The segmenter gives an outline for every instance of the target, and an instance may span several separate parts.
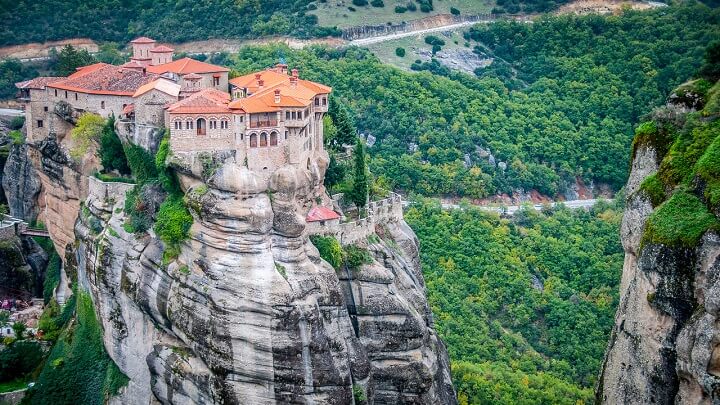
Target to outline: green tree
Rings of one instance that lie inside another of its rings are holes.
[[[357,138],[354,150],[353,151],[353,171],[352,188],[350,191],[349,199],[359,208],[364,207],[367,203],[368,193],[369,189],[368,174],[365,159],[365,150],[361,139]]]
[[[78,49],[69,44],[62,48],[57,57],[57,62],[55,69],[56,74],[60,76],[66,76],[75,72],[76,68],[92,64],[96,62],[95,58],[85,49]]]
[[[115,131],[115,118],[112,114],[108,119],[103,127],[100,137],[100,142],[99,153],[103,167],[107,171],[117,170],[122,174],[131,174],[130,170],[124,150],[123,146]]]

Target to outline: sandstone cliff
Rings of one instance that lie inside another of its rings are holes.
[[[70,280],[76,279],[80,288],[90,292],[103,327],[104,344],[110,356],[131,381],[111,403],[134,404],[234,403],[249,404],[296,403],[381,403],[456,404],[446,350],[434,330],[419,264],[417,239],[404,220],[390,221],[377,230],[382,236],[362,242],[374,258],[371,263],[355,271],[336,271],[320,257],[305,231],[305,214],[313,202],[327,199],[322,182],[327,159],[321,159],[308,170],[285,165],[266,179],[227,158],[219,157],[217,170],[210,176],[190,157],[172,157],[183,187],[194,210],[190,239],[182,244],[177,260],[164,258],[165,246],[151,230],[141,236],[126,231],[123,207],[127,186],[117,183],[102,183],[88,177],[96,162],[73,162],[68,158],[66,140],[51,137],[33,142],[30,154],[42,184],[41,213],[58,251],[65,255],[61,297],[67,295]]]
[[[646,403],[669,404],[720,403],[720,263],[720,239],[717,219],[720,215],[717,202],[718,156],[720,141],[717,119],[718,84],[705,92],[690,90],[700,82],[694,82],[678,90],[666,106],[652,113],[652,121],[640,126],[635,139],[631,172],[626,188],[626,208],[621,229],[625,260],[620,289],[620,301],[597,392],[597,402],[612,404]],[[699,106],[697,98],[705,98]]]

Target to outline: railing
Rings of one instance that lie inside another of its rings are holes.
[[[262,120],[260,121],[250,121],[250,128],[275,127],[279,124],[277,120]]]

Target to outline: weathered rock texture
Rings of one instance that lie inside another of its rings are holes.
[[[673,248],[662,245],[648,244],[640,245],[646,222],[654,209],[645,194],[638,191],[644,178],[658,169],[657,152],[650,147],[642,146],[636,152],[627,186],[627,203],[620,233],[626,254],[620,289],[620,301],[611,338],[599,382],[597,397],[598,402],[610,404],[636,404],[640,403],[677,404],[720,403],[720,276],[720,236],[709,231],[695,248]]]
[[[322,180],[327,161],[321,158],[307,170],[284,165],[267,180],[228,158],[202,186],[202,177],[180,162],[175,162],[194,212],[190,239],[182,245],[179,259],[163,263],[164,245],[151,233],[142,237],[125,232],[124,195],[96,195],[92,186],[83,210],[77,210],[88,181],[66,161],[57,141],[49,139],[36,146],[43,184],[49,229],[56,245],[73,254],[66,256],[66,270],[76,272],[80,287],[91,292],[104,329],[105,348],[131,382],[111,402],[121,404],[175,403],[272,404],[276,403],[351,404],[364,397],[368,403],[456,404],[446,350],[434,330],[419,264],[417,240],[404,221],[393,221],[377,229],[381,237],[364,242],[374,262],[359,269],[337,272],[321,258],[305,232],[305,215],[313,203],[326,198]],[[75,228],[59,229],[76,218]]]

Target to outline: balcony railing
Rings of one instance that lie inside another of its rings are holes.
[[[278,124],[278,120],[261,120],[259,121],[250,121],[250,128],[276,127]]]

